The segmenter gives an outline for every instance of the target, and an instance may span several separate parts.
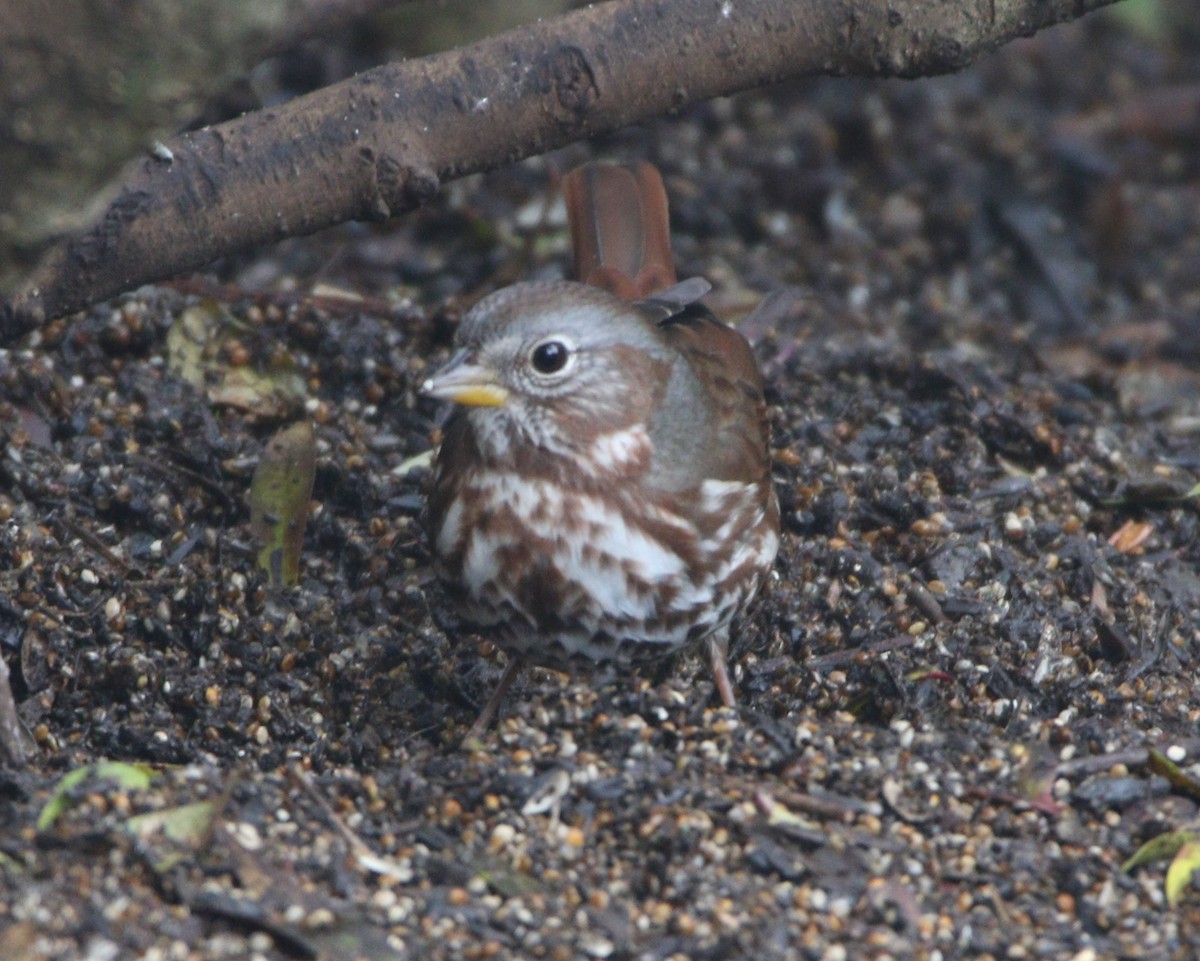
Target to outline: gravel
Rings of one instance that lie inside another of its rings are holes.
[[[1200,232],[1196,120],[1171,128],[1138,97],[1200,77],[1200,40],[1183,32],[1159,48],[1102,18],[1012,45],[963,75],[911,83],[822,79],[723,101],[447,189],[433,206],[383,228],[352,227],[225,262],[214,276],[137,292],[59,324],[0,358],[0,640],[31,746],[30,763],[0,772],[0,957],[16,959],[569,958],[1191,958],[1200,948],[1191,885],[1169,906],[1165,860],[1122,868],[1145,841],[1195,825],[1200,601],[1198,567]],[[526,673],[480,749],[458,747],[501,667],[488,639],[465,636],[438,600],[419,526],[424,453],[436,442],[442,410],[415,395],[424,370],[446,356],[455,321],[472,301],[503,282],[562,273],[567,240],[553,175],[591,156],[653,159],[666,174],[681,273],[709,276],[716,309],[744,320],[766,370],[786,531],[775,581],[733,638],[738,711],[720,708],[700,657],[687,656],[651,675]],[[256,566],[245,491],[269,437],[300,415],[315,421],[318,466],[298,588],[272,590]],[[56,794],[62,776],[106,759],[149,767],[108,769]],[[37,826],[52,796],[60,812]]]

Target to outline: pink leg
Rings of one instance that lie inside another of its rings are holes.
[[[736,708],[736,700],[727,664],[728,630],[723,630],[711,636],[708,640],[708,647],[710,663],[718,693],[724,706],[728,708]]]
[[[522,660],[514,656],[510,656],[496,689],[484,706],[479,716],[468,731],[463,741],[463,745],[468,745],[473,741],[481,740],[495,718],[502,702],[522,666]]]

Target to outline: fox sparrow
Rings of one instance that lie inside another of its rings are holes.
[[[730,621],[746,607],[771,569],[779,543],[779,512],[770,474],[767,420],[760,373],[746,340],[693,301],[709,288],[699,279],[674,285],[665,193],[655,168],[588,165],[567,175],[564,184],[579,282],[532,282],[513,285],[483,299],[464,317],[457,332],[455,357],[422,386],[425,394],[459,403],[444,431],[427,506],[427,526],[438,569],[465,619],[508,651],[509,666],[467,739],[485,730],[522,662],[562,669],[607,662],[625,665],[655,659],[706,639],[721,698],[731,707],[734,699],[725,660]]]

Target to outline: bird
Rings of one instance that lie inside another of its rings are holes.
[[[425,396],[455,403],[436,453],[424,522],[435,568],[457,613],[478,634],[492,639],[509,657],[499,683],[463,742],[483,737],[523,664],[573,672],[610,664],[622,669],[664,658],[686,648],[706,646],[720,699],[729,708],[737,704],[726,660],[731,621],[744,612],[772,571],[780,540],[779,507],[772,480],[768,413],[759,366],[746,339],[697,302],[710,288],[700,277],[677,283],[670,241],[668,202],[661,175],[654,166],[589,163],[566,174],[563,183],[577,280],[519,282],[482,298],[459,322],[451,359],[421,384]]]

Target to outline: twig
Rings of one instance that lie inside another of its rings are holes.
[[[691,103],[791,78],[819,73],[915,77],[954,71],[1009,40],[1106,5],[1112,0],[993,0],[983,4],[937,0],[842,0],[612,0],[522,27],[456,50],[387,65],[296,100],[172,139],[157,155],[138,163],[112,204],[93,226],[50,252],[23,288],[0,307],[0,342],[9,341],[50,320],[141,284],[188,272],[239,248],[312,232],[350,219],[381,220],[430,201],[444,181],[496,167],[585,137],[679,110]]]

